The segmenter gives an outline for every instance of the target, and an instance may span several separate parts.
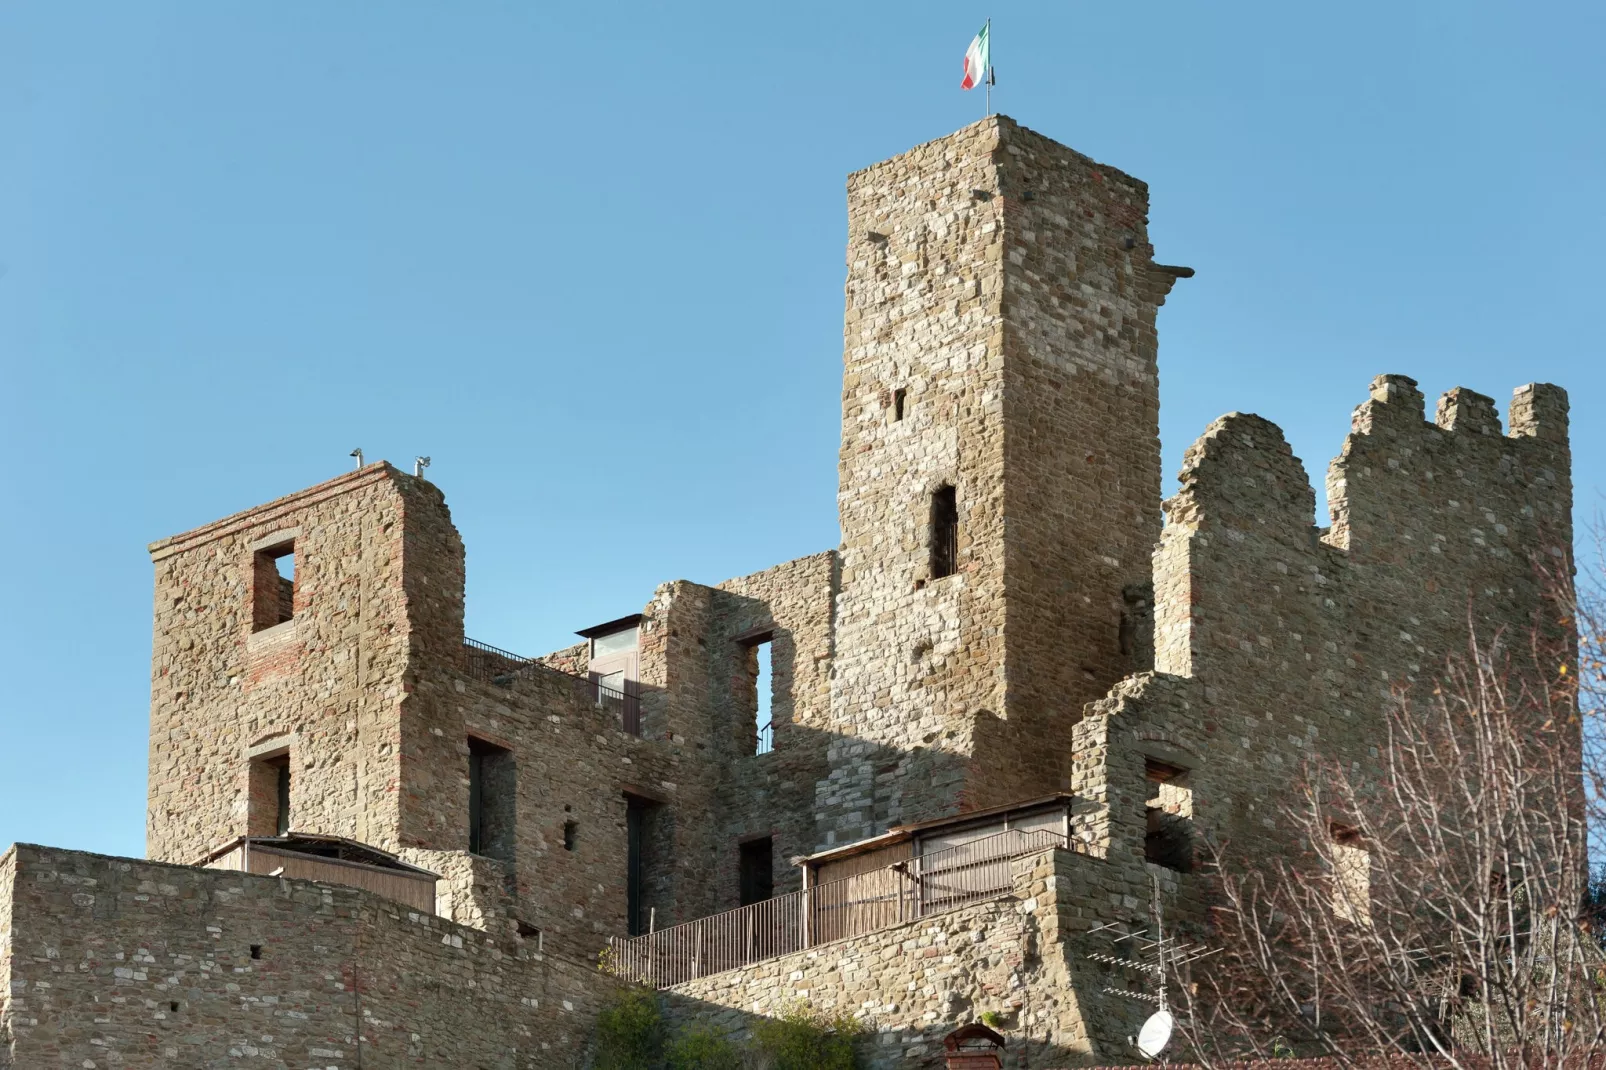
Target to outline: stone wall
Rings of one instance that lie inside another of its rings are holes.
[[[435,487],[379,463],[188,533],[152,544],[155,590],[147,852],[155,859],[189,862],[248,828],[249,756],[264,749],[288,748],[292,771],[291,806],[295,827],[344,835],[390,849],[400,846],[400,709],[409,686],[410,646],[446,642],[437,635],[414,634],[414,603],[431,591],[461,590],[461,543],[424,561],[412,533],[432,513],[444,518],[445,505]],[[272,628],[252,630],[258,551],[295,541],[295,616]],[[404,585],[404,562],[420,576]]]
[[[1327,478],[1335,525],[1327,534],[1313,526],[1314,492],[1275,424],[1237,413],[1216,421],[1186,454],[1180,492],[1167,505],[1169,520],[1156,554],[1157,670],[1190,681],[1188,703],[1170,710],[1148,703],[1145,733],[1183,749],[1206,827],[1248,852],[1270,832],[1289,789],[1311,757],[1366,764],[1376,757],[1385,707],[1396,688],[1430,687],[1449,656],[1467,649],[1469,621],[1487,639],[1503,628],[1521,644],[1543,610],[1542,566],[1570,584],[1571,508],[1565,394],[1556,387],[1529,386],[1517,391],[1513,435],[1501,435],[1490,399],[1459,389],[1446,396],[1438,425],[1424,422],[1422,396],[1404,376],[1379,376]]]
[[[732,1037],[745,1036],[757,1016],[775,1017],[805,1002],[813,1010],[856,1017],[864,1028],[859,1051],[870,1070],[909,1070],[942,1067],[942,1036],[988,1011],[1002,1015],[1009,1040],[1009,1067],[1082,1064],[1091,1058],[1122,1059],[1132,1054],[1124,1038],[1135,1032],[1150,1009],[1143,1002],[1109,996],[1104,988],[1147,990],[1141,971],[1088,959],[1088,954],[1119,952],[1108,933],[1089,933],[1096,925],[1117,920],[1142,928],[1147,922],[1147,892],[1113,879],[1102,860],[1059,849],[1016,860],[1014,894],[679,985],[665,993],[669,1021],[678,1026],[700,1023]]]
[[[819,785],[816,805],[822,844],[849,842],[892,826],[1065,788],[1070,733],[1083,705],[1144,663],[1141,644],[1121,639],[1130,592],[1146,590],[1160,492],[1155,314],[1175,275],[1154,267],[1146,232],[1146,186],[997,116],[850,176],[840,508],[843,535],[830,777]],[[959,517],[957,570],[946,578],[931,575],[931,499],[944,484],[956,488]]]
[[[1147,184],[1026,129],[1001,121],[996,166],[1004,234],[1003,295],[1003,385],[1005,554],[1007,733],[988,733],[978,744],[976,804],[997,803],[1065,787],[1070,730],[1084,707],[1127,673],[1146,668],[1141,641],[1122,637],[1123,617],[1141,613],[1129,594],[1148,585],[1161,496],[1157,312],[1177,276],[1155,264],[1147,230]]]
[[[356,889],[18,845],[0,871],[0,896],[10,896],[12,925],[0,951],[12,961],[11,985],[0,992],[0,1047],[18,1068],[52,1066],[194,1068],[243,1064],[302,1067],[401,1066],[581,1067],[597,1008],[612,989],[607,979],[586,965],[538,951],[534,942],[470,930]]]
[[[772,839],[773,883],[778,895],[800,885],[800,870],[788,860],[812,852],[817,840],[812,804],[815,784],[827,775],[826,756],[830,741],[830,689],[837,554],[829,552],[792,561],[763,572],[722,582],[713,599],[713,628],[706,648],[711,665],[714,739],[719,741],[723,770],[716,780],[723,825],[714,876],[717,905],[725,909],[738,906],[738,843],[768,834]],[[770,634],[770,713],[773,725],[773,750],[760,756],[750,728],[751,711],[757,707],[757,654],[747,638]]]

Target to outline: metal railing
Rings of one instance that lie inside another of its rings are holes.
[[[757,729],[757,738],[755,754],[762,755],[771,753],[774,748],[774,728],[773,721],[767,721]]]
[[[569,680],[587,701],[612,712],[625,732],[638,736],[642,734],[639,686],[636,681],[623,680],[623,690],[604,684],[599,679],[565,672],[534,659],[523,658],[507,650],[474,640],[464,638],[465,666],[468,675],[501,687],[511,687],[518,677],[533,677],[536,673],[549,673]]]
[[[610,940],[608,969],[622,978],[661,989],[712,974],[941,913],[1003,895],[1014,889],[1013,860],[1053,848],[1064,848],[1067,840],[1056,832],[1009,830],[962,845],[900,862],[886,868],[837,880],[638,937]]]

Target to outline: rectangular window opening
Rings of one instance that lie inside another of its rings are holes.
[[[745,906],[773,899],[773,837],[764,837],[739,844],[739,885],[740,905]]]
[[[930,506],[930,571],[932,579],[939,579],[953,574],[957,568],[958,542],[958,517],[956,491],[953,486],[942,486],[932,494]]]
[[[1193,867],[1193,797],[1187,770],[1155,759],[1146,759],[1146,777],[1151,787],[1146,807],[1145,859],[1149,862],[1183,873],[1190,872]]]
[[[275,835],[286,836],[290,828],[291,806],[291,777],[288,754],[272,763],[275,767],[275,790],[276,804]]]
[[[252,614],[253,631],[260,631],[288,622],[293,618],[296,589],[296,555],[293,540],[256,552],[253,557]]]
[[[638,797],[626,795],[627,867],[627,935],[636,936],[648,932],[647,883],[647,856],[650,850],[649,835],[649,812],[653,804]]]
[[[469,852],[513,864],[515,851],[516,775],[513,753],[507,749],[471,736],[468,740],[469,754]]]
[[[774,690],[773,663],[773,633],[753,630],[736,638],[736,659],[731,678],[732,719],[730,723],[735,755],[762,755],[773,751],[774,733],[772,705]]]
[[[900,388],[894,391],[893,400],[893,418],[894,422],[900,422],[905,418],[907,389]]]
[[[250,836],[283,836],[288,834],[291,828],[292,766],[289,750],[281,750],[276,753],[260,756],[250,762],[249,773],[247,828]]]
[[[769,754],[773,749],[772,693],[773,686],[772,665],[772,640],[766,640],[754,645],[757,665],[755,680],[756,698],[754,724],[756,741],[754,753],[758,755]]]

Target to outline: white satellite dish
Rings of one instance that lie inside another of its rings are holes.
[[[1137,1046],[1140,1053],[1146,1058],[1152,1059],[1156,1057],[1165,1049],[1171,1038],[1174,1026],[1173,1016],[1167,1010],[1159,1010],[1148,1018],[1142,1027],[1137,1038]]]

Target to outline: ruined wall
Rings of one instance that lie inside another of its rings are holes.
[[[457,594],[460,620],[461,551],[436,488],[378,463],[150,547],[156,573],[147,850],[152,858],[189,862],[229,838],[247,832],[248,756],[256,749],[288,746],[292,770],[293,827],[351,837],[391,849],[399,845],[401,752],[397,717],[408,687],[409,643],[437,647],[447,641],[429,629],[413,635],[416,604]],[[252,606],[259,580],[256,550],[294,539],[296,566],[294,617],[286,623],[254,632]],[[418,561],[419,529],[440,529],[446,552]],[[404,561],[416,576],[404,586]]]
[[[467,924],[490,925],[504,918],[542,929],[550,946],[588,957],[604,945],[607,937],[626,933],[626,791],[678,803],[682,748],[624,733],[614,711],[596,706],[573,678],[537,668],[517,675],[505,687],[452,672],[420,677],[409,708],[431,745],[431,789],[412,793],[432,828],[430,844],[403,850],[408,860],[442,874],[454,884],[439,891],[443,913]],[[515,793],[513,856],[496,859],[469,855],[469,737],[490,742],[513,753]],[[565,825],[572,821],[575,833],[566,840]]]
[[[597,1008],[612,988],[593,968],[536,951],[533,941],[496,937],[414,912],[367,892],[307,882],[183,867],[20,845],[0,887],[13,896],[15,920],[7,943],[13,962],[12,985],[0,993],[0,1038],[10,1028],[15,1066],[187,1067],[233,1065],[243,1059],[267,1065],[332,1067],[378,1065],[527,1067],[536,1070],[580,1066]],[[360,1021],[362,1058],[355,1051]]]
[[[1127,592],[1146,588],[1159,492],[1155,312],[1174,276],[1154,269],[1146,233],[1147,187],[998,116],[850,176],[843,413],[839,502],[843,539],[833,720],[832,773],[816,791],[822,844],[848,842],[898,824],[1063,788],[1069,772],[1064,755],[1081,706],[1143,663],[1141,650],[1121,639]],[[930,496],[945,483],[957,489],[959,527],[957,572],[935,579],[930,562]]]
[[[813,852],[817,839],[812,806],[815,783],[827,775],[826,753],[830,742],[830,700],[836,560],[834,551],[791,561],[762,572],[723,582],[713,597],[712,629],[706,648],[710,664],[712,716],[716,760],[724,769],[716,781],[722,822],[713,879],[717,910],[739,906],[739,841],[768,834],[773,838],[772,877],[777,895],[797,888],[801,873],[788,859]],[[773,723],[773,750],[758,755],[749,712],[757,708],[757,654],[748,639],[765,632],[771,635],[770,715]]]
[[[1517,391],[1513,435],[1501,435],[1491,400],[1461,389],[1445,396],[1438,425],[1424,422],[1422,396],[1405,376],[1382,376],[1376,382],[1327,478],[1335,525],[1325,536],[1313,524],[1314,496],[1302,467],[1273,423],[1238,413],[1217,420],[1185,455],[1181,490],[1167,505],[1169,521],[1156,554],[1157,670],[1193,679],[1203,702],[1169,718],[1154,708],[1155,726],[1193,736],[1199,804],[1210,828],[1249,851],[1271,832],[1288,788],[1310,756],[1369,763],[1381,736],[1383,711],[1393,688],[1431,683],[1449,655],[1465,649],[1470,619],[1485,637],[1504,627],[1524,636],[1542,607],[1537,562],[1559,566],[1570,582],[1571,503],[1565,393],[1552,386],[1529,386]]]

